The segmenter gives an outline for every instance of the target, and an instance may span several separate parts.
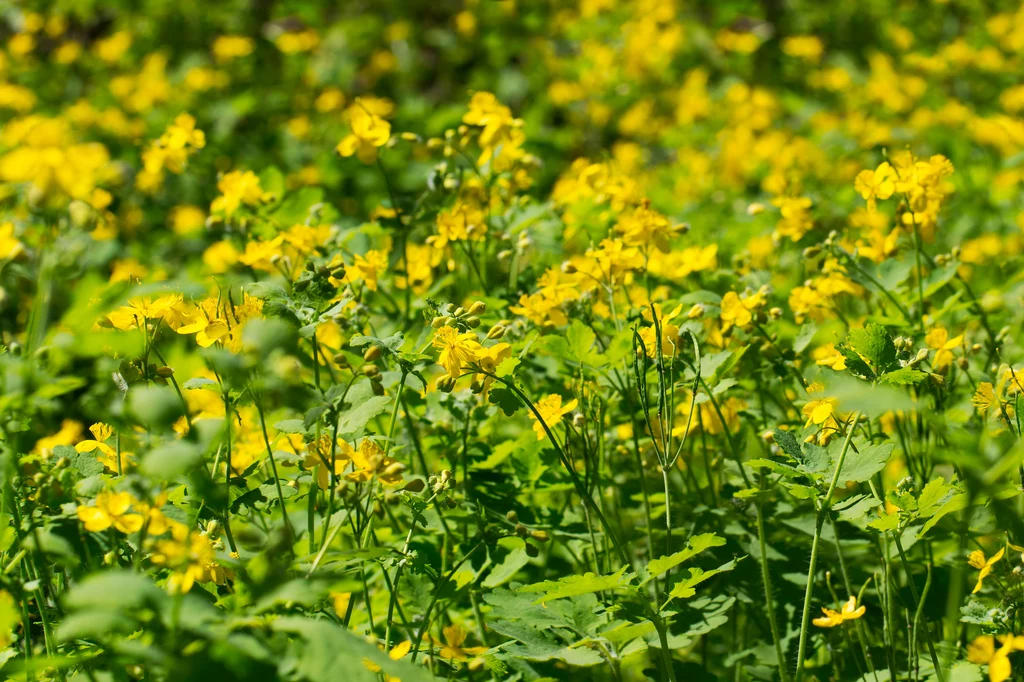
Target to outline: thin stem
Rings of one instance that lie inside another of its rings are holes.
[[[838,458],[831,482],[824,498],[817,512],[809,564],[799,639],[796,675],[796,682],[800,682],[803,676],[806,653],[806,644],[808,628],[810,623],[811,604],[813,595],[814,581],[821,531],[830,509],[830,503],[839,479],[846,455],[850,447],[854,431],[860,417],[859,410],[853,416],[847,427],[847,434]]]

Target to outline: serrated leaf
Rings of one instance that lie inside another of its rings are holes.
[[[868,523],[868,526],[876,530],[883,532],[896,530],[899,526],[899,515],[894,513],[885,515]]]
[[[350,434],[363,429],[369,421],[385,411],[391,402],[391,396],[377,396],[372,394],[372,389],[368,381],[356,386],[359,390],[353,390],[345,400],[351,405],[339,415],[337,430],[339,435]]]
[[[933,527],[947,514],[962,510],[968,507],[969,503],[969,496],[965,493],[959,493],[950,498],[937,509],[925,523],[919,535],[922,535]]]
[[[794,458],[800,461],[803,455],[800,445],[795,436],[792,432],[776,428],[773,431],[773,438],[776,444],[778,444],[782,450]]]
[[[614,589],[627,585],[632,576],[626,574],[626,565],[614,573],[603,576],[588,572],[581,576],[569,576],[556,581],[545,581],[521,587],[518,591],[529,593],[544,593],[533,603],[537,604],[558,599]]]
[[[852,448],[847,452],[839,480],[849,482],[865,482],[884,468],[895,446],[890,442],[876,445],[862,446],[857,452]]]
[[[723,564],[717,568],[707,571],[697,568],[688,568],[690,576],[676,583],[673,587],[669,594],[669,598],[677,598],[688,599],[696,594],[696,586],[719,574],[733,570],[739,561],[745,557],[741,557]]]
[[[850,348],[869,362],[876,373],[881,374],[887,371],[896,361],[896,350],[891,335],[883,326],[875,323],[869,323],[865,327],[850,330],[848,340]]]
[[[488,403],[498,406],[506,416],[511,416],[520,408],[521,403],[518,397],[508,387],[493,385],[488,392]]]
[[[706,550],[711,548],[726,545],[726,540],[712,532],[690,537],[685,549],[668,556],[663,556],[648,563],[646,570],[648,576],[640,583],[642,585]]]

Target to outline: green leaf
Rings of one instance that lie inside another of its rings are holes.
[[[488,402],[499,407],[504,414],[509,417],[513,415],[520,407],[521,403],[519,399],[512,390],[504,386],[493,385],[488,392]]]
[[[848,339],[850,347],[857,353],[869,361],[878,375],[887,371],[896,361],[896,350],[892,338],[887,330],[879,324],[869,323],[865,327],[850,330]]]
[[[626,575],[626,565],[618,571],[609,575],[601,576],[588,572],[581,576],[569,576],[556,581],[545,581],[520,587],[518,591],[528,593],[544,593],[533,603],[538,604],[549,601],[591,593],[611,590],[626,586],[632,578],[632,574]]]
[[[495,375],[502,378],[507,376],[513,374],[516,368],[520,364],[520,360],[513,357],[508,357],[500,362],[495,369]]]
[[[705,571],[699,568],[688,568],[690,576],[676,583],[669,594],[670,598],[678,598],[687,599],[696,595],[696,586],[717,575],[725,572],[732,571],[740,560],[745,557],[740,557],[709,571]]]
[[[972,600],[965,605],[961,607],[961,622],[979,625],[987,627],[995,627],[995,618],[1000,615],[999,609],[991,609],[976,600]]]
[[[879,380],[897,386],[911,385],[916,384],[928,377],[928,373],[915,369],[909,367],[905,367],[885,374]]]
[[[342,435],[354,433],[364,428],[369,421],[384,412],[391,401],[391,397],[372,395],[372,389],[369,385],[370,381],[357,385],[361,390],[353,390],[345,400],[350,406],[340,414],[337,427],[338,434]]]
[[[72,587],[65,598],[65,603],[68,609],[73,610],[94,608],[108,611],[118,609],[137,611],[147,606],[157,604],[168,599],[167,594],[156,586],[148,577],[140,573],[126,570],[110,570],[91,575]]]
[[[881,532],[892,531],[896,530],[899,526],[899,514],[894,514],[883,515],[867,524],[870,527]]]
[[[196,377],[186,381],[182,384],[182,388],[191,390],[200,389],[212,389],[220,385],[216,381],[203,377]]]
[[[433,678],[428,669],[405,660],[393,660],[382,650],[362,637],[328,621],[295,616],[279,618],[270,622],[270,627],[276,631],[299,636],[303,641],[301,655],[297,659],[299,675],[310,682],[336,682],[340,670],[344,672],[347,682],[376,682],[379,678],[378,673],[372,671],[361,662],[368,661],[379,668],[387,676],[400,677],[403,682],[431,682]]]
[[[152,478],[160,480],[172,480],[185,473],[198,464],[202,458],[202,450],[194,444],[184,441],[171,441],[152,450],[143,457],[139,466],[142,473]]]
[[[289,419],[285,420],[279,421],[272,426],[280,432],[293,434],[298,433],[304,433],[305,431],[304,421],[300,419]]]
[[[803,458],[801,447],[794,434],[790,431],[775,428],[773,431],[773,438],[783,451],[799,461]]]
[[[938,508],[925,523],[919,535],[922,535],[933,527],[947,514],[962,510],[967,508],[969,504],[969,496],[965,493],[960,493],[953,496]]]
[[[876,445],[862,446],[857,452],[852,448],[847,452],[840,475],[839,480],[849,482],[864,482],[870,480],[872,476],[884,468],[895,446],[890,442]]]
[[[713,533],[705,533],[690,538],[685,549],[668,556],[663,556],[649,562],[646,569],[647,577],[642,581],[641,586],[649,581],[708,549],[725,545],[725,539]]]
[[[525,541],[519,538],[500,539],[498,545],[506,544],[511,545],[511,550],[499,564],[493,568],[487,577],[482,583],[483,587],[490,589],[497,587],[511,580],[518,572],[522,568],[527,565],[530,559],[526,552]]]
[[[53,451],[56,458],[67,457],[70,461],[72,466],[85,477],[92,476],[103,473],[105,466],[98,460],[95,452],[78,452],[74,447],[65,445],[55,447]]]
[[[598,366],[604,364],[604,358],[598,353],[591,351],[596,341],[596,333],[588,326],[574,319],[566,331],[565,336],[569,353],[580,363]]]

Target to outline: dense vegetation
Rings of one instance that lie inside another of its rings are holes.
[[[1024,9],[1010,1],[864,2],[621,0],[132,1],[26,0],[4,6],[0,32],[0,675],[15,680],[286,680],[299,682],[471,680],[926,680],[940,682],[1021,679],[1024,667],[1024,433],[1019,413],[1024,350],[1017,339],[1024,317]]]

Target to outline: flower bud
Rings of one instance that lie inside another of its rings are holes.
[[[174,370],[168,366],[164,366],[159,368],[155,372],[157,376],[164,378],[168,378],[174,375]]]
[[[482,301],[475,301],[471,306],[469,310],[470,315],[478,316],[482,314],[486,311],[486,303]]]
[[[371,346],[363,353],[363,359],[368,362],[373,362],[377,360],[381,357],[381,349],[377,346]]]

